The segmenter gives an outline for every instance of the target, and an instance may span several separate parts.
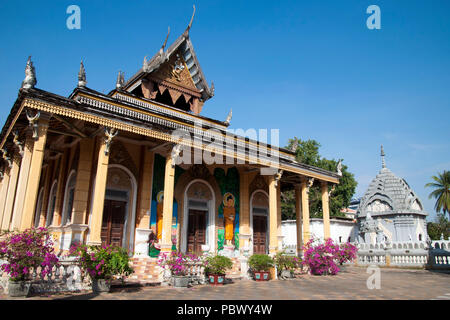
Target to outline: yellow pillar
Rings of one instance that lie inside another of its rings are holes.
[[[144,160],[142,172],[141,177],[141,182],[139,199],[138,220],[138,229],[150,229],[150,221],[151,199],[152,181],[153,173],[154,153],[152,152],[146,147],[143,151],[144,153]]]
[[[88,244],[91,245],[101,245],[101,231],[103,216],[104,203],[107,179],[108,168],[109,160],[109,154],[106,140],[102,139],[99,149],[98,154],[98,158],[94,192],[93,201],[92,215],[90,223],[90,234]]]
[[[278,181],[277,186],[277,236],[278,240],[277,244],[278,246],[278,250],[282,251],[282,242],[283,238],[282,233],[282,226],[281,201],[281,183],[282,182]]]
[[[65,176],[71,172],[67,172],[67,160],[70,154],[70,150],[66,149],[62,155],[59,159],[59,166],[58,164],[59,172],[54,173],[58,176],[58,181],[56,195],[55,207],[54,211],[53,220],[51,223],[52,226],[59,226],[62,224],[62,220],[63,200],[65,188]],[[46,203],[48,203],[48,193],[50,192],[51,184],[54,182],[51,180],[49,185],[47,186]]]
[[[32,155],[30,167],[29,169],[25,196],[22,201],[19,197],[17,202],[24,201],[20,230],[24,230],[33,226],[33,219],[35,211],[35,207],[38,194],[38,190],[42,168],[42,164],[44,155],[49,119],[41,117],[38,122],[37,137],[33,145]],[[26,152],[24,149],[24,158]]]
[[[2,185],[0,193],[0,210],[2,217],[1,221],[0,222],[0,230],[6,229],[3,226],[3,222],[6,221],[5,215],[4,214],[4,210],[7,196],[8,192],[8,187],[10,179],[10,168],[5,168],[5,169],[3,173]]]
[[[296,225],[297,247],[297,254],[299,257],[302,253],[303,240],[302,233],[302,210],[301,205],[302,207],[301,200],[302,200],[301,195],[301,186],[299,185],[295,185],[295,199],[296,221]]]
[[[329,205],[329,198],[328,183],[326,182],[321,182],[321,194],[322,200],[323,218],[324,236],[324,240],[330,238],[330,226]]]
[[[84,224],[85,222],[88,210],[88,202],[90,182],[92,163],[92,155],[94,147],[94,139],[87,138],[80,141],[80,151],[76,175],[75,189],[74,193],[72,213],[68,213],[71,215],[71,220],[68,220],[67,223],[80,224]],[[94,196],[95,201],[98,200]],[[63,217],[66,213],[62,213]],[[108,161],[106,165],[108,165]],[[102,208],[103,210],[103,203]]]
[[[302,215],[303,225],[303,243],[306,244],[310,239],[310,231],[309,218],[310,220],[309,211],[309,200],[308,191],[307,180],[303,179],[301,183],[302,212],[303,216]]]
[[[19,228],[20,216],[14,215],[13,212],[15,200],[16,192],[16,188],[19,175],[20,165],[19,166],[20,161],[20,157],[18,154],[14,154],[12,158],[12,165],[10,173],[10,180],[8,188],[5,206],[4,211],[6,222],[5,229],[13,230]]]
[[[173,207],[174,184],[175,172],[175,166],[172,166],[172,158],[169,154],[166,159],[165,171],[164,188],[163,211],[163,219],[161,252],[170,252],[172,247],[171,234],[172,225]]]
[[[249,196],[250,198],[249,191],[249,172],[240,172],[240,186],[239,190],[240,194],[240,217],[239,224],[240,222],[239,231],[240,249],[246,248],[250,248],[249,240],[251,235],[250,232],[250,213]]]
[[[29,174],[30,167],[32,159],[34,141],[31,136],[27,136],[25,140],[24,146],[18,179],[17,185],[17,189],[15,195],[15,201],[12,215],[13,217],[12,228],[16,228],[19,229],[22,220],[24,204],[25,197]]]
[[[277,222],[278,218],[277,199],[277,190],[275,178],[274,176],[269,176],[269,253],[272,255],[276,254],[278,250],[278,227]]]

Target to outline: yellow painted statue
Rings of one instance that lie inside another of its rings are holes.
[[[235,208],[235,201],[234,197],[231,193],[227,193],[224,195],[223,202],[224,208],[223,208],[225,227],[225,236],[226,244],[230,246],[234,235],[234,230]]]
[[[163,197],[164,193],[165,192],[161,191],[157,194],[157,237],[158,241],[162,239],[162,235],[163,217]]]

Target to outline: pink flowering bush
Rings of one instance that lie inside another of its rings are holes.
[[[54,253],[53,243],[49,231],[45,228],[33,228],[20,232],[16,231],[12,232],[6,231],[1,235],[3,239],[0,243],[0,258],[8,261],[0,266],[0,270],[8,273],[12,281],[21,281],[29,279],[30,270],[34,268],[41,267],[41,274],[45,276],[51,272],[53,266],[58,266],[59,261],[57,257]]]
[[[127,250],[121,247],[113,246],[92,246],[77,244],[73,244],[69,250],[69,256],[74,256],[78,257],[78,261],[83,269],[86,270],[92,279],[110,279],[114,276],[121,276],[122,278],[128,276],[135,271],[129,266],[129,258]]]
[[[179,252],[172,251],[171,253],[165,253],[161,254],[157,264],[162,268],[170,270],[172,275],[178,276],[182,276],[187,275],[188,269],[192,263],[201,262],[202,258],[194,254],[186,254]]]
[[[315,244],[316,240],[312,239],[303,247],[304,256],[303,263],[309,267],[311,274],[318,275],[324,275],[329,274],[333,275],[337,274],[340,270],[337,265],[337,261],[339,260],[340,249],[339,245],[333,243],[332,239],[328,239],[323,243],[316,243]]]
[[[340,249],[337,258],[340,265],[341,265],[346,262],[351,262],[356,259],[357,253],[357,247],[348,242],[340,245]]]

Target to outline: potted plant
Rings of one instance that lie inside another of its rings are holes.
[[[53,243],[50,234],[46,228],[31,228],[22,232],[16,231],[12,232],[4,231],[1,235],[3,239],[0,243],[0,258],[8,261],[0,266],[0,270],[9,274],[8,294],[12,297],[24,297],[28,296],[31,287],[30,274],[31,269],[35,270],[41,266],[41,276],[49,274],[54,266],[58,266],[58,259],[54,253]]]
[[[92,290],[95,292],[109,292],[111,287],[111,281],[114,276],[119,277],[123,280],[127,276],[134,272],[130,266],[128,253],[125,248],[114,246],[94,246],[75,244],[70,248],[69,253],[70,256],[78,256],[78,260],[82,268],[90,275],[92,282]]]
[[[273,259],[267,255],[265,254],[254,254],[249,258],[248,263],[254,275],[254,279],[257,281],[268,281],[270,277],[269,276],[269,269],[274,266],[273,265]]]
[[[303,260],[303,264],[309,267],[311,274],[316,275],[336,275],[340,270],[337,264],[338,259],[340,250],[339,245],[333,243],[333,240],[329,238],[323,243],[318,242],[316,239],[311,239],[303,248],[304,256]]]
[[[178,252],[173,251],[169,253],[165,253],[161,254],[158,261],[158,265],[165,270],[170,272],[171,284],[175,287],[187,287],[191,279],[189,272],[190,267],[194,264],[201,262],[201,259],[197,256],[193,254],[185,254]]]
[[[205,273],[208,277],[208,282],[212,285],[223,285],[225,281],[225,271],[232,268],[233,264],[231,259],[225,256],[220,255],[211,256],[206,258],[204,263],[205,269]]]
[[[299,257],[287,255],[284,251],[281,251],[276,254],[274,258],[274,263],[277,269],[278,275],[282,280],[286,279],[295,277],[294,276],[294,271],[299,265],[301,261]]]

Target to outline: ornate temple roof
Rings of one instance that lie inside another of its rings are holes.
[[[195,5],[194,7],[194,13],[188,26],[184,32],[165,50],[169,34],[168,34],[164,43],[160,50],[148,61],[144,57],[144,62],[143,67],[136,72],[123,86],[124,90],[130,92],[140,85],[143,78],[148,75],[156,71],[175,54],[180,53],[186,66],[192,80],[196,88],[200,92],[203,102],[214,96],[214,85],[209,86],[200,65],[192,43],[190,39],[189,31],[192,25],[195,12]]]
[[[362,198],[357,211],[357,218],[367,217],[368,212],[372,216],[377,216],[397,214],[412,214],[427,215],[422,206],[421,201],[405,180],[398,177],[387,168],[385,163],[383,147],[381,147],[382,164],[382,168],[376,177],[371,182],[366,192]]]

